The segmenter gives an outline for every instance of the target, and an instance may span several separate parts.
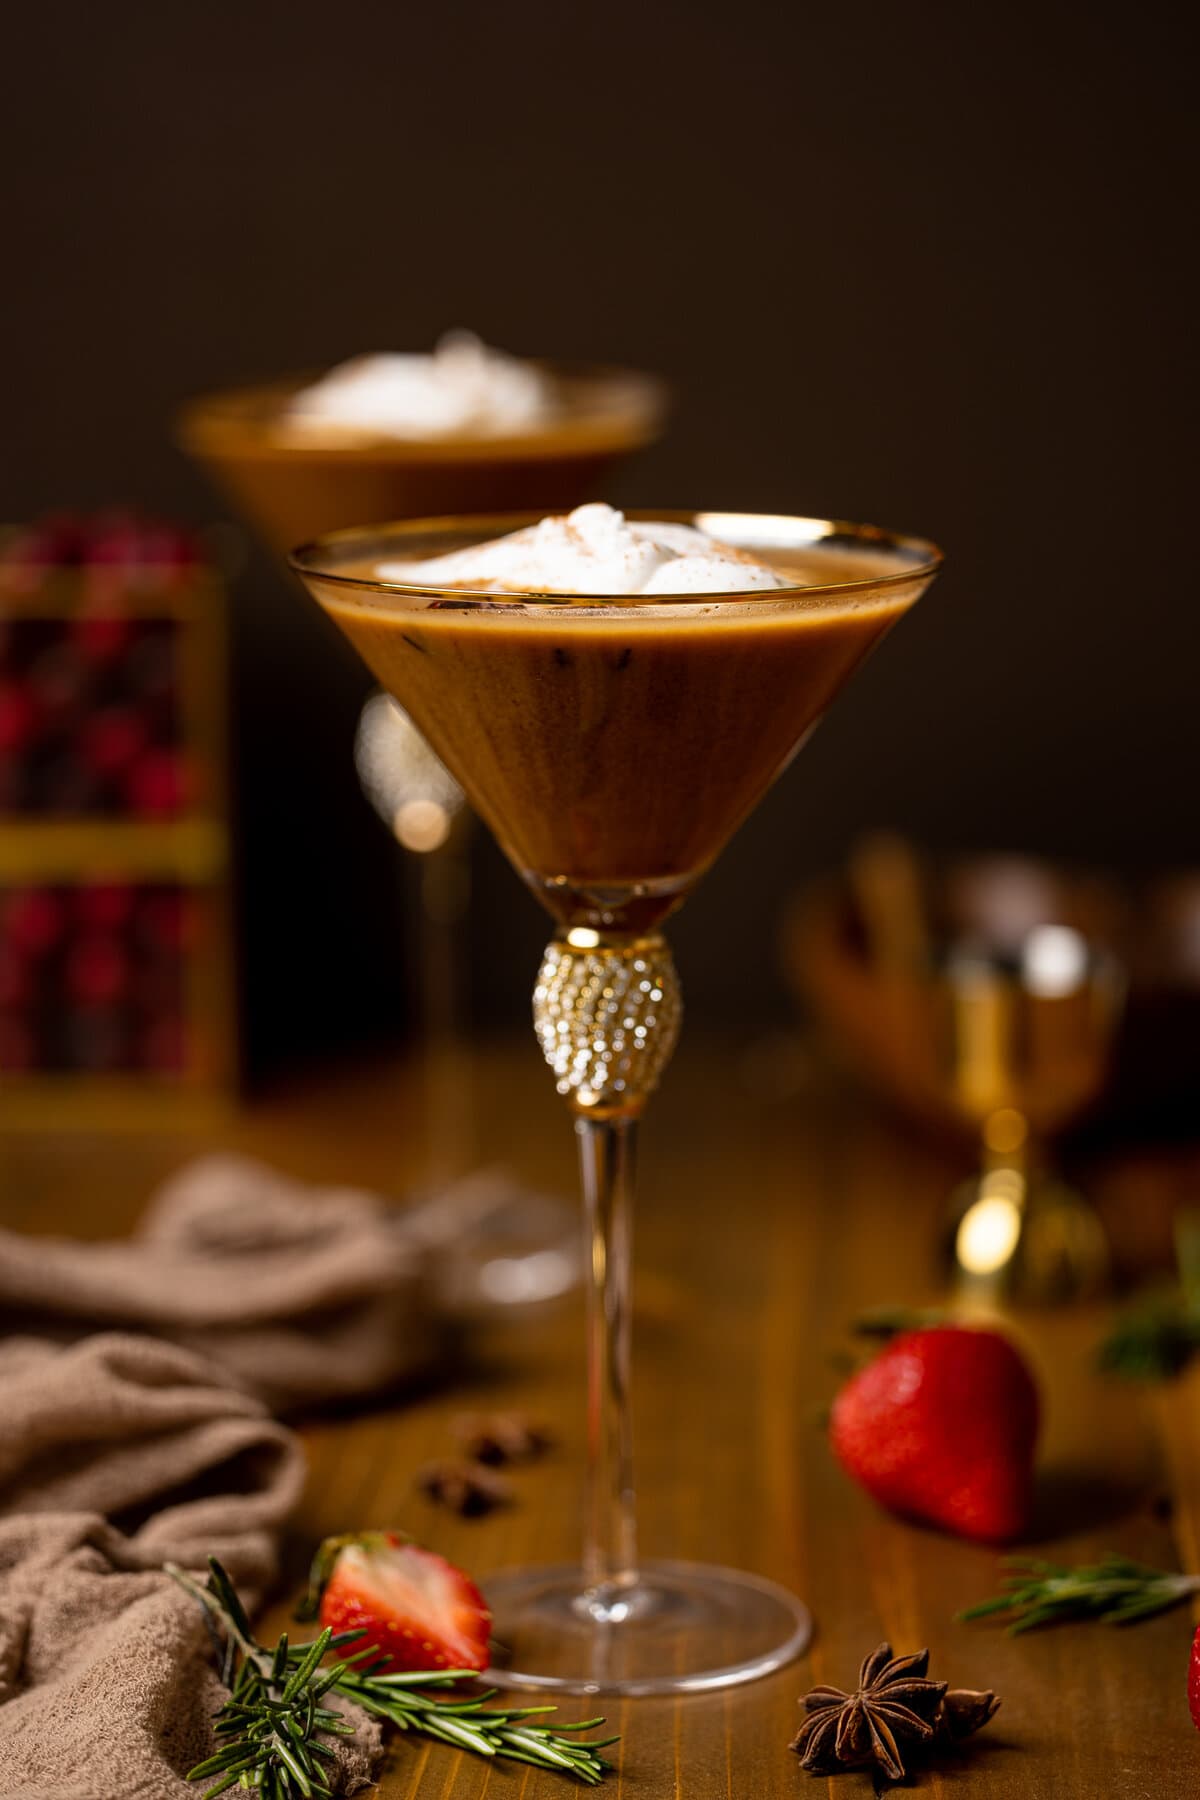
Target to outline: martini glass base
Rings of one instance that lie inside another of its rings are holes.
[[[515,1570],[495,1576],[484,1588],[492,1612],[496,1659],[485,1679],[498,1687],[631,1696],[708,1692],[757,1679],[789,1663],[805,1651],[813,1625],[807,1608],[776,1583],[728,1568],[671,1561],[643,1563],[634,1587],[608,1590],[605,1605],[591,1603],[580,1568],[567,1565]]]

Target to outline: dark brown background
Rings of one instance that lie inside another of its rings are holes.
[[[681,396],[670,437],[621,480],[627,501],[838,512],[937,535],[951,558],[944,579],[870,667],[678,923],[676,937],[694,1015],[731,1020],[781,1007],[767,943],[786,890],[870,824],[895,823],[935,845],[1006,845],[1131,867],[1199,861],[1200,633],[1191,542],[1194,410],[1182,378],[1195,321],[1190,251],[1192,56],[1166,6],[894,4],[881,0],[831,7],[736,4],[378,6],[364,0],[135,4],[26,8],[8,32],[3,166],[5,459],[0,510],[15,518],[49,505],[134,500],[202,521],[222,517],[221,503],[169,445],[171,410],[189,393],[379,347],[422,347],[459,322],[514,350],[627,361],[664,371]],[[255,1062],[331,1050],[395,1026],[401,987],[390,852],[348,775],[348,741],[360,678],[264,558],[255,553],[237,581],[238,764]],[[488,848],[479,857],[489,949],[476,974],[484,1018],[520,1007],[543,931],[534,910]]]

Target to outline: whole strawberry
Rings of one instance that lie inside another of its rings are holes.
[[[1200,1627],[1197,1628],[1193,1641],[1189,1667],[1188,1694],[1189,1706],[1193,1722],[1200,1731]]]
[[[1020,1536],[1028,1523],[1039,1410],[1037,1391],[1028,1367],[1010,1341],[993,1330],[938,1326],[900,1334],[841,1390],[832,1410],[831,1441],[842,1466],[886,1508],[973,1539],[1001,1543]]]
[[[326,1539],[312,1565],[309,1594],[299,1616],[317,1619],[335,1632],[362,1631],[360,1640],[346,1649],[350,1655],[367,1648],[375,1650],[391,1672],[445,1669],[479,1672],[487,1668],[491,1616],[477,1588],[466,1574],[444,1558],[392,1532],[367,1532]]]

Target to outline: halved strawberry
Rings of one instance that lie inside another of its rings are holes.
[[[487,1668],[491,1616],[478,1590],[466,1574],[444,1558],[392,1532],[367,1532],[325,1540],[313,1561],[308,1598],[301,1613],[336,1632],[362,1631],[364,1635],[347,1653],[373,1647],[393,1672],[444,1669],[478,1672]]]
[[[1189,1670],[1188,1695],[1190,1712],[1196,1728],[1200,1731],[1200,1627],[1197,1628],[1193,1641]]]

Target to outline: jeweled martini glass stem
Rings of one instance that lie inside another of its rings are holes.
[[[575,1114],[584,1205],[587,1280],[588,1456],[585,1487],[582,1608],[599,1623],[617,1623],[631,1615],[637,1587],[636,1536],[630,1407],[632,1208],[637,1121],[675,1046],[681,1017],[680,988],[669,948],[662,935],[608,935],[580,926],[555,938],[547,948],[534,992],[534,1024],[546,1059],[557,1076],[557,1088]]]

